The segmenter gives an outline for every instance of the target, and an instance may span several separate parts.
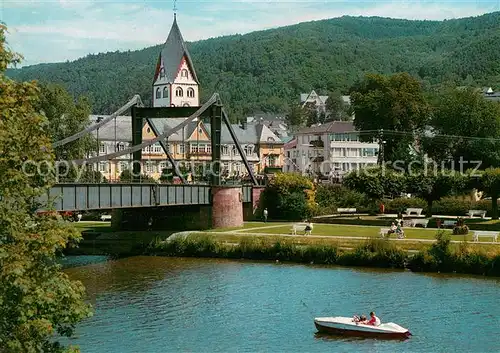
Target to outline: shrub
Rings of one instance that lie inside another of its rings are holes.
[[[263,193],[262,198],[263,207],[268,209],[270,219],[300,220],[311,217],[315,212],[317,205],[315,201],[315,189],[313,183],[306,177],[297,174],[289,173],[278,173],[267,186]]]
[[[386,213],[396,213],[402,212],[408,208],[423,208],[424,212],[427,207],[427,202],[420,198],[396,198],[392,200],[387,200],[384,202],[385,208]]]

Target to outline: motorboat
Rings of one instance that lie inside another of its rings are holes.
[[[320,333],[325,333],[341,335],[369,337],[379,338],[404,339],[408,338],[412,335],[409,330],[391,322],[381,324],[377,326],[360,323],[355,318],[349,317],[320,317],[314,319],[315,326]]]

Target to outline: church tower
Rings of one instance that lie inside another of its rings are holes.
[[[176,106],[180,107],[185,106],[199,107],[199,83],[192,60],[184,41],[176,21],[176,16],[174,13],[174,21],[166,41],[159,55],[155,71],[153,82],[153,107],[157,107]]]

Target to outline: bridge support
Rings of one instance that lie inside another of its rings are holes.
[[[212,228],[243,227],[243,218],[242,187],[216,186],[211,186],[212,202]]]

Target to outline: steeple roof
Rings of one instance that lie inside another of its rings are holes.
[[[194,80],[199,83],[198,79],[192,60],[177,23],[175,15],[174,17],[174,21],[166,41],[160,53],[158,60],[154,78],[155,82],[159,75],[161,66],[163,66],[166,78],[168,82],[173,82],[177,76],[183,57],[185,57],[192,74]]]

